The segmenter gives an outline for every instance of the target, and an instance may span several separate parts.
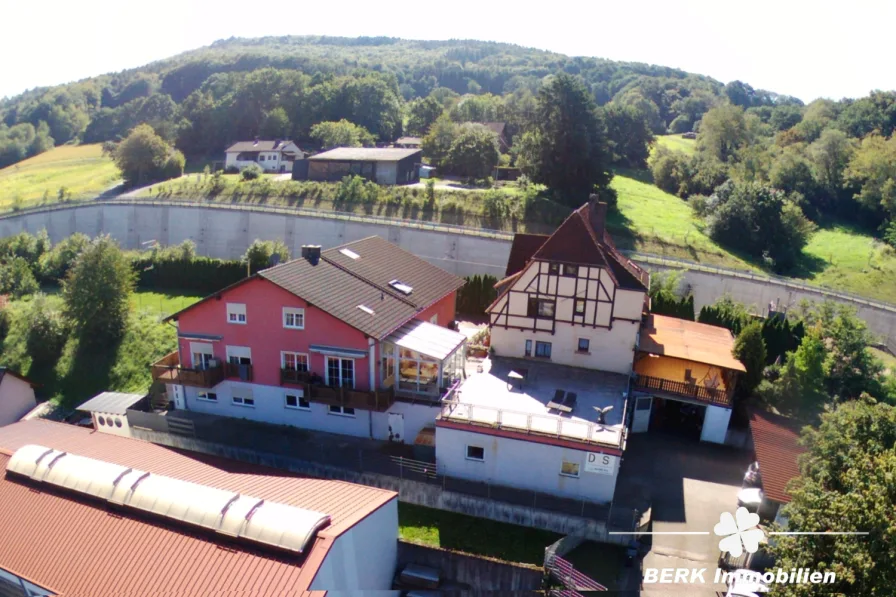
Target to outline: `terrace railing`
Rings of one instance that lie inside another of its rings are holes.
[[[733,387],[726,390],[709,388],[695,384],[643,375],[635,373],[634,384],[636,390],[651,392],[658,392],[692,399],[712,405],[730,407],[732,403]]]
[[[158,381],[167,384],[175,384],[193,387],[210,388],[221,382],[226,376],[225,367],[220,365],[203,369],[181,367],[178,352],[174,351],[151,365],[151,374],[153,381]]]
[[[446,421],[459,422],[477,426],[483,426],[573,441],[619,447],[622,440],[622,426],[605,425],[578,419],[545,414],[528,413],[460,402],[452,400],[443,402],[439,418]]]

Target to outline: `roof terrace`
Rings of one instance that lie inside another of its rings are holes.
[[[540,437],[622,448],[625,401],[628,380],[624,375],[517,359],[498,358],[483,361],[481,372],[472,373],[456,390],[445,395],[439,420],[523,433],[532,436],[534,442]],[[604,410],[604,423],[599,422]]]

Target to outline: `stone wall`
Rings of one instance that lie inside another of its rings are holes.
[[[541,568],[509,563],[439,548],[425,546],[399,541],[398,550],[398,567],[399,572],[406,564],[413,563],[439,570],[441,581],[444,587],[446,582],[451,586],[460,585],[469,590],[478,591],[508,592],[513,590],[517,596],[523,591],[537,591],[542,587],[543,573]]]

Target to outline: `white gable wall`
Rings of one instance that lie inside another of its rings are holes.
[[[37,405],[33,389],[30,384],[9,374],[5,374],[0,382],[0,427],[17,421]]]

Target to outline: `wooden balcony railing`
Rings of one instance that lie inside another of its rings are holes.
[[[229,363],[224,363],[224,371],[225,377],[249,382],[253,381],[253,366],[250,364],[237,364],[227,362]]]
[[[395,401],[394,391],[390,389],[377,391],[367,391],[313,384],[305,384],[305,395],[310,401],[335,406],[340,406],[382,412],[388,409]]]
[[[634,383],[635,388],[642,391],[654,391],[688,398],[714,405],[730,407],[732,403],[733,388],[725,390],[719,389],[713,389],[698,385],[680,381],[676,381],[643,375],[635,374]]]
[[[305,383],[309,383],[312,377],[312,373],[308,371],[298,371],[293,369],[281,368],[280,377],[281,384],[287,384],[300,385]]]
[[[175,384],[193,387],[210,388],[221,382],[225,377],[225,368],[221,365],[204,369],[185,368],[180,366],[178,353],[174,351],[151,365],[151,375],[153,380],[168,384]]]

